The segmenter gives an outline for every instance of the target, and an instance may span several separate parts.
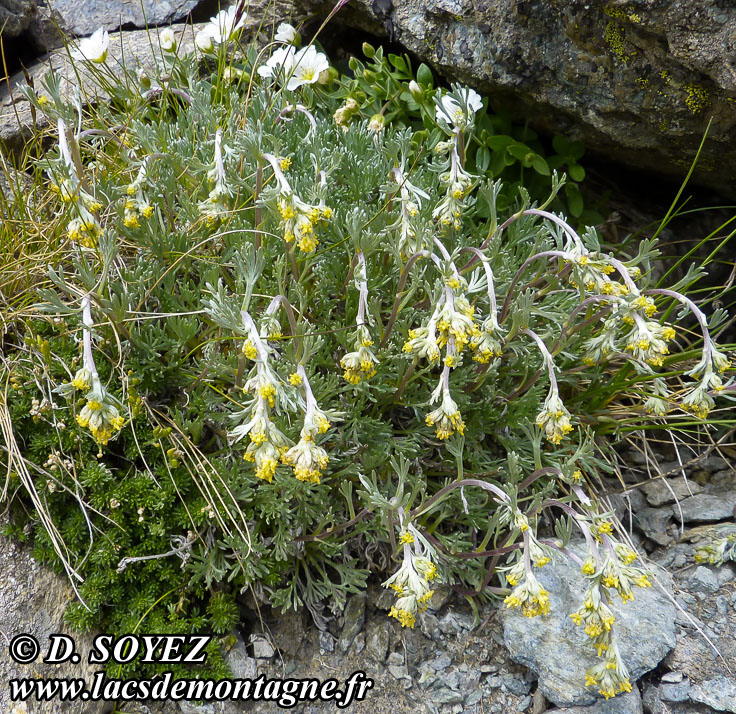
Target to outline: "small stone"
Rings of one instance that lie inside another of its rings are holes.
[[[698,566],[689,577],[689,585],[695,590],[710,592],[714,592],[718,591],[720,586],[716,572],[707,566]]]
[[[472,629],[472,616],[466,616],[458,612],[447,612],[439,621],[439,627],[443,634],[448,635],[454,634],[457,635],[463,631]]]
[[[408,672],[408,668],[404,665],[389,664],[387,668],[394,678],[398,680],[407,679],[412,680]]]
[[[341,653],[345,653],[350,647],[358,633],[362,630],[365,618],[366,593],[364,592],[352,596],[347,603],[344,612],[344,623],[338,646]]]
[[[702,492],[702,487],[696,482],[681,476],[678,478],[669,479],[661,478],[656,478],[645,484],[642,488],[650,505],[654,507],[658,507],[666,504],[673,503],[698,494]]]
[[[671,702],[681,702],[689,700],[690,685],[689,681],[685,680],[678,683],[669,683],[663,682],[660,686],[660,697],[662,701]]]
[[[269,659],[275,655],[275,649],[267,637],[263,635],[251,635],[251,643],[253,650],[254,657],[257,659]]]
[[[680,503],[680,509],[674,508],[674,514],[677,519],[686,523],[701,522],[716,522],[733,518],[734,510],[736,506],[736,491],[730,491],[717,495],[701,494],[687,498]],[[682,520],[679,514],[682,510]]]
[[[525,712],[531,706],[532,702],[532,697],[529,695],[522,699],[517,706],[517,712]]]
[[[508,691],[517,696],[526,696],[531,690],[531,683],[522,676],[513,674],[507,674],[502,677],[503,685]]]
[[[436,704],[461,704],[463,701],[463,697],[461,693],[448,688],[443,687],[436,690],[431,691],[430,694],[431,701]]]
[[[321,654],[330,653],[334,652],[335,646],[335,640],[329,632],[325,631],[320,631],[319,636],[319,645]]]
[[[442,632],[440,627],[439,620],[436,616],[426,611],[420,615],[419,624],[420,622],[420,631],[428,638],[437,643],[442,638]]]
[[[366,654],[376,662],[381,663],[385,661],[388,650],[390,639],[390,624],[387,620],[380,618],[370,622],[367,629],[365,642]]]
[[[379,609],[388,612],[395,603],[396,598],[395,597],[396,593],[393,591],[385,588],[381,588],[380,592],[375,601],[375,606]]]
[[[441,671],[448,668],[452,664],[452,660],[446,653],[442,653],[429,662],[429,665],[436,671]]]
[[[644,508],[634,514],[634,525],[642,531],[647,538],[660,545],[668,545],[674,540],[666,533],[666,528],[673,514],[673,510],[671,506],[659,508]]]
[[[405,660],[403,654],[399,652],[392,652],[388,657],[388,665],[400,666],[405,664]]]
[[[736,579],[736,574],[732,565],[727,563],[717,569],[716,572],[719,584],[722,586]]]
[[[215,714],[215,709],[213,704],[209,703],[197,704],[196,702],[182,701],[178,703],[182,714]]]
[[[254,679],[257,675],[257,664],[255,659],[249,656],[243,639],[238,632],[233,632],[234,643],[227,652],[225,658],[234,677],[240,679]]]
[[[673,672],[668,672],[661,676],[661,682],[672,683],[678,683],[683,680],[683,676],[682,672],[676,671],[671,671]]]

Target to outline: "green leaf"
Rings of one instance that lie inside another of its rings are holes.
[[[426,64],[422,63],[418,68],[416,78],[418,83],[424,87],[433,88],[434,84],[433,77],[432,73],[430,69]]]
[[[489,149],[483,146],[478,149],[476,156],[476,166],[479,173],[485,173],[487,170],[490,163],[491,155]]]
[[[584,206],[583,198],[576,184],[572,183],[567,183],[565,186],[565,192],[567,197],[568,205],[571,215],[578,218],[582,213]]]
[[[568,172],[571,179],[577,182],[582,182],[585,177],[585,172],[584,168],[580,165],[575,163],[568,166]]]

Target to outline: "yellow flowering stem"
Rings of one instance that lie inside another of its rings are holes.
[[[449,264],[456,279],[459,279],[459,273],[456,266],[452,260],[451,256],[444,245],[439,239],[435,237],[434,240],[435,245],[438,247],[442,255],[445,260]]]
[[[556,394],[558,394],[558,387],[554,371],[555,367],[552,356],[542,340],[537,334],[528,328],[520,330],[520,334],[525,334],[533,339],[537,345],[542,355],[548,372],[550,383],[550,389]]]
[[[442,266],[438,257],[429,251],[423,250],[412,255],[407,261],[400,275],[397,287],[393,308],[385,329],[383,337],[378,348],[384,348],[388,341],[394,324],[397,318],[402,300],[405,297],[404,290],[409,274],[410,269],[419,258],[431,258],[442,272]]]
[[[692,300],[681,294],[675,291],[667,289],[651,289],[645,291],[645,294],[655,294],[664,295],[673,298],[688,307],[699,323],[704,339],[704,355],[705,361],[710,362],[712,358],[713,347],[713,343],[710,336],[707,324],[707,319],[705,315]]]
[[[252,318],[246,310],[241,310],[241,316],[245,328],[249,335],[250,339],[253,345],[255,346],[257,354],[257,359],[265,364],[268,359],[268,353],[265,345]]]
[[[88,294],[82,298],[82,321],[84,326],[83,335],[83,361],[84,367],[90,371],[92,384],[99,377],[96,368],[92,351],[91,334],[91,329],[94,323],[92,318],[91,309],[91,302],[90,295]]]
[[[487,287],[490,306],[490,313],[493,318],[497,318],[497,303],[495,293],[494,276],[487,257],[481,251],[474,247],[471,246],[463,248],[461,252],[470,252],[477,256],[479,260],[480,260],[485,272],[487,281]]]
[[[281,295],[276,295],[272,300],[266,310],[266,315],[271,315],[275,313],[279,307],[283,308],[288,320],[291,331],[291,335],[295,340],[297,360],[301,359],[302,351],[302,344],[301,337],[298,333],[295,312],[293,307],[285,296]]]
[[[365,325],[365,316],[368,299],[368,290],[366,265],[364,253],[361,249],[357,254],[357,263],[354,274],[354,279],[357,284],[359,292],[359,303],[356,321],[357,327],[359,328]]]
[[[264,153],[263,158],[269,162],[274,172],[275,177],[279,184],[280,191],[285,194],[292,194],[292,189],[281,168],[279,159],[271,153]]]

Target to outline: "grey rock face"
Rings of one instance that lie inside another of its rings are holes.
[[[545,617],[526,618],[515,609],[503,609],[504,640],[513,660],[530,668],[539,676],[539,687],[545,697],[559,706],[584,706],[597,702],[597,693],[584,687],[585,671],[597,661],[595,653],[582,629],[576,626],[569,615],[579,607],[584,598],[584,583],[577,566],[566,558],[540,570],[538,574],[539,580],[549,593],[551,613]],[[623,605],[617,595],[612,606],[616,617],[615,629],[622,658],[626,662],[632,683],[656,665],[675,644],[675,609],[668,597],[655,586],[651,588],[635,590],[635,600]],[[657,580],[671,589],[671,579],[665,571],[657,568],[654,573]]]
[[[153,27],[183,20],[199,4],[199,0],[140,0],[136,3],[123,0],[66,0],[48,0],[47,4],[61,19],[62,26],[70,35],[81,36],[90,34],[101,26],[108,30],[116,30],[126,25],[131,25],[136,28]]]
[[[658,478],[651,481],[642,487],[650,506],[657,507],[698,494],[702,491],[702,487],[696,482],[682,477],[672,479],[668,479]]]
[[[36,0],[0,0],[0,32],[4,38],[15,37],[21,34],[29,25],[36,11]]]
[[[67,580],[38,564],[26,549],[0,536],[0,631],[3,635],[0,659],[0,680],[6,684],[0,688],[0,712],[32,712],[36,714],[57,714],[60,700],[56,699],[49,702],[28,702],[33,708],[13,708],[17,705],[10,701],[10,692],[7,684],[11,678],[85,678],[89,683],[98,667],[86,664],[92,636],[69,631],[63,624],[63,613],[75,596]],[[81,658],[80,663],[46,664],[41,659],[50,646],[49,634],[62,633],[72,637]],[[37,660],[26,665],[15,663],[8,655],[6,644],[19,634],[29,634],[37,640],[41,653]],[[65,703],[64,714],[101,714],[109,707],[105,702],[77,701]]]
[[[683,178],[712,116],[713,121],[696,174],[698,181],[732,195],[736,190],[732,177],[736,146],[731,140],[736,124],[736,7],[733,3],[713,0],[640,0],[635,3],[618,0],[398,0],[388,3],[358,0],[359,11],[341,13],[338,21],[391,36],[450,79],[462,82],[512,103],[516,116],[528,118],[535,127],[551,133],[563,133],[585,141],[586,147],[623,163]]]
[[[704,704],[718,711],[736,713],[736,681],[729,679],[724,676],[720,676],[716,678],[704,681],[699,685],[693,686],[689,694],[691,700]]]

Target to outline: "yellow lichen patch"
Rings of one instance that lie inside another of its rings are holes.
[[[698,114],[711,103],[709,90],[701,85],[690,83],[683,87],[687,94],[685,101],[687,106],[693,114]]]
[[[624,42],[625,38],[625,31],[615,22],[609,22],[606,27],[604,35],[605,40],[611,50],[622,62],[627,63],[629,59],[629,55],[627,54]]]

